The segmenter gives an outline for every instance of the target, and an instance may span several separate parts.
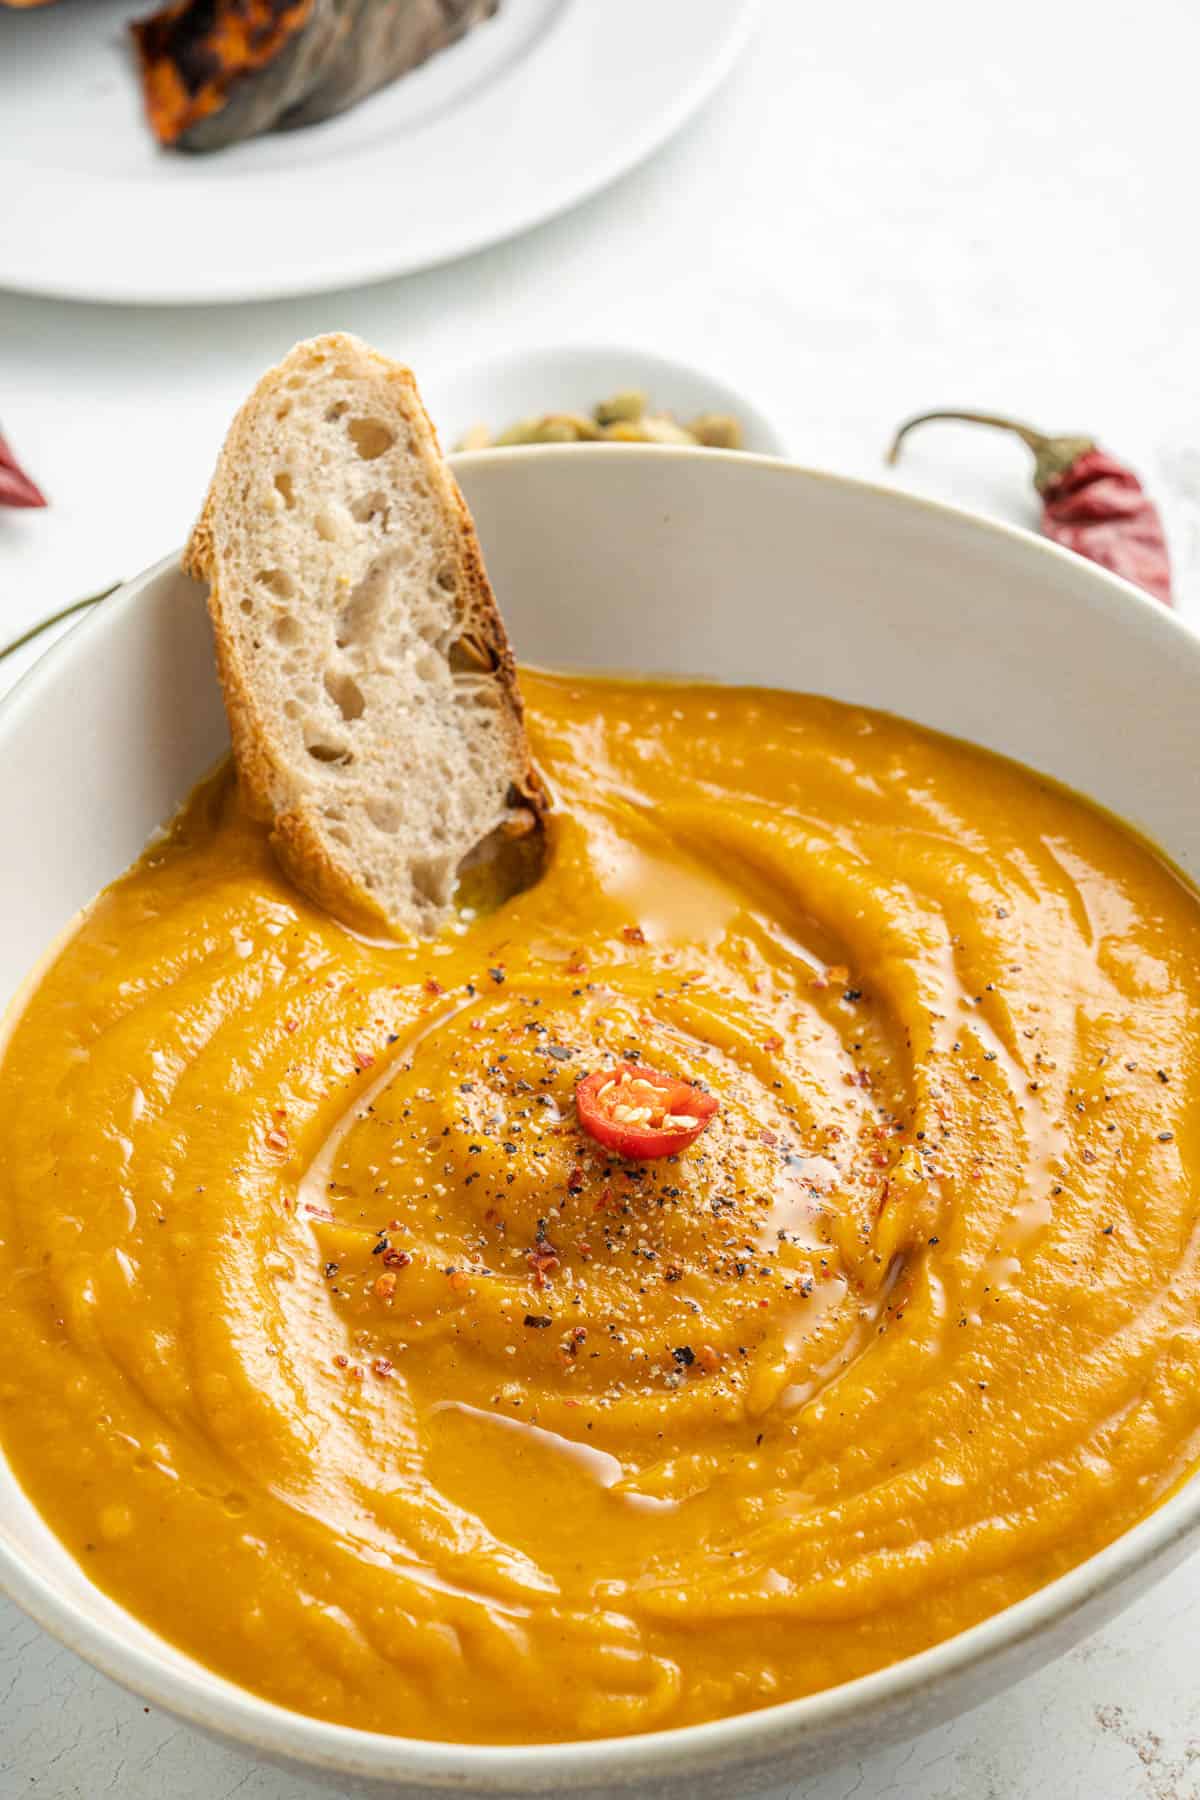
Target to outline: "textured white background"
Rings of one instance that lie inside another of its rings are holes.
[[[874,477],[890,426],[908,411],[939,402],[1009,407],[1053,429],[1093,430],[1139,465],[1168,512],[1184,612],[1200,619],[1200,283],[1196,191],[1200,10],[1193,0],[1008,1],[1001,10],[949,0],[843,0],[835,6],[766,0],[760,33],[726,90],[668,151],[589,206],[508,246],[448,269],[355,292],[229,310],[95,309],[0,295],[0,419],[55,503],[48,513],[0,516],[0,641],[57,605],[144,566],[183,539],[230,411],[259,371],[297,338],[330,326],[354,329],[428,374],[523,343],[595,338],[661,347],[719,371],[764,401],[801,461]],[[1200,1560],[1056,1667],[951,1727],[790,1789],[796,1800],[1200,1800],[1200,1686],[1195,1679]],[[0,1602],[0,1799],[299,1800],[317,1790],[207,1744],[111,1687]],[[915,443],[900,477],[915,488],[1027,524],[1035,518],[1021,447],[946,428]]]

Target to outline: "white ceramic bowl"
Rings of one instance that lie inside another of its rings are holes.
[[[1194,720],[1200,699],[1200,641],[1134,589],[1027,535],[904,496],[763,459],[665,450],[548,449],[469,457],[459,468],[518,652],[546,664],[683,672],[811,689],[898,712],[1012,755],[1084,791],[1150,835],[1193,877],[1200,876],[1200,769]],[[0,1586],[56,1636],[149,1700],[259,1755],[323,1771],[338,1790],[525,1795],[652,1791],[663,1800],[747,1793],[929,1725],[979,1701],[1081,1638],[1185,1554],[1200,1523],[1199,1481],[1106,1550],[1029,1599],[922,1655],[826,1693],[749,1715],[671,1733],[546,1748],[466,1748],[373,1736],[291,1714],[218,1679],[160,1640],[99,1593],[41,1523],[0,1465]],[[0,841],[6,845],[0,995],[7,996],[74,911],[129,862],[226,741],[199,592],[166,563],[129,586],[48,653],[0,711]]]
[[[746,450],[768,455],[786,455],[786,445],[779,429],[755,400],[715,372],[651,351],[622,343],[521,346],[471,365],[436,370],[422,384],[425,401],[447,449],[453,447],[472,426],[482,423],[495,433],[515,423],[553,411],[590,412],[594,405],[623,389],[642,388],[653,410],[669,412],[682,424],[704,412],[730,413],[742,422]]]

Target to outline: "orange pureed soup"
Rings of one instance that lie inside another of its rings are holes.
[[[893,719],[787,693],[529,676],[525,680],[536,750],[556,802],[549,869],[536,889],[427,943],[384,946],[354,938],[289,890],[225,773],[202,785],[168,835],[94,905],[27,1000],[4,1056],[0,1160],[0,1441],[26,1491],[96,1583],[205,1664],[285,1706],[375,1730],[479,1743],[567,1739],[682,1725],[810,1693],[918,1651],[1026,1595],[1106,1543],[1159,1502],[1200,1455],[1200,1262],[1196,1223],[1200,904],[1176,874],[1115,821],[1021,768]],[[623,1163],[580,1132],[573,1093],[585,1073],[634,1059],[708,1085],[721,1112],[676,1159]]]

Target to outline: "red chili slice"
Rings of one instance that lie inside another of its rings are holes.
[[[719,1109],[718,1099],[689,1082],[638,1064],[624,1063],[611,1070],[601,1070],[581,1080],[576,1087],[576,1105],[580,1126],[598,1143],[633,1161],[666,1156],[692,1145]]]

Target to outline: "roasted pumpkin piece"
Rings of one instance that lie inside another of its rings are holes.
[[[494,12],[499,0],[172,0],[172,4],[132,25],[149,121],[161,144],[194,151],[219,149],[271,129],[306,125],[330,117],[411,70]]]

